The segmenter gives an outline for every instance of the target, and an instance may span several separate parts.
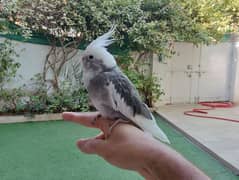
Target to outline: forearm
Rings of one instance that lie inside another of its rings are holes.
[[[141,175],[142,175],[148,180],[181,180],[208,180],[209,178],[203,173],[193,165],[182,157],[181,155],[169,148],[165,145],[160,143],[155,143],[150,147],[150,154],[148,154],[147,158],[145,161],[145,166],[139,171]]]

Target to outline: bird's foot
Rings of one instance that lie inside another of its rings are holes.
[[[118,124],[123,123],[131,123],[128,121],[116,118],[114,123],[110,125],[112,126],[109,127],[108,134],[109,136],[112,132],[113,128],[117,126]]]
[[[99,123],[97,124],[101,124],[100,130],[101,129],[104,133],[105,139],[108,139],[112,132],[113,128],[117,126],[118,124],[123,123],[130,123],[130,121],[125,120],[117,118],[116,118],[112,120],[112,123]],[[95,126],[98,120],[99,121],[103,116],[100,114],[99,114],[94,118],[92,119],[91,124]],[[105,119],[110,119],[108,118],[107,118]]]

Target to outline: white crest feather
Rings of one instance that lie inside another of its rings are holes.
[[[112,35],[114,34],[115,30],[115,26],[113,26],[109,31],[96,39],[89,44],[86,49],[97,48],[105,48],[114,42],[114,39],[112,39]]]

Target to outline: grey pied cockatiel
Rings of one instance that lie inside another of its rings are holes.
[[[111,30],[103,35],[99,37],[90,43],[82,54],[82,58],[83,82],[89,94],[89,96],[93,104],[103,117],[106,117],[119,122],[119,119],[126,121],[130,121],[139,127],[144,131],[149,133],[158,139],[164,142],[170,143],[167,137],[162,130],[158,127],[154,118],[152,114],[148,108],[146,104],[141,101],[136,89],[129,79],[125,76],[119,68],[113,56],[107,51],[106,47],[113,43],[115,41],[111,38],[114,32],[114,28],[111,28]]]

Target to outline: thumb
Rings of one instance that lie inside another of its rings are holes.
[[[95,154],[102,155],[107,148],[106,147],[106,142],[104,140],[100,139],[80,139],[79,141],[78,139],[77,145],[80,150],[85,153],[90,154]]]

